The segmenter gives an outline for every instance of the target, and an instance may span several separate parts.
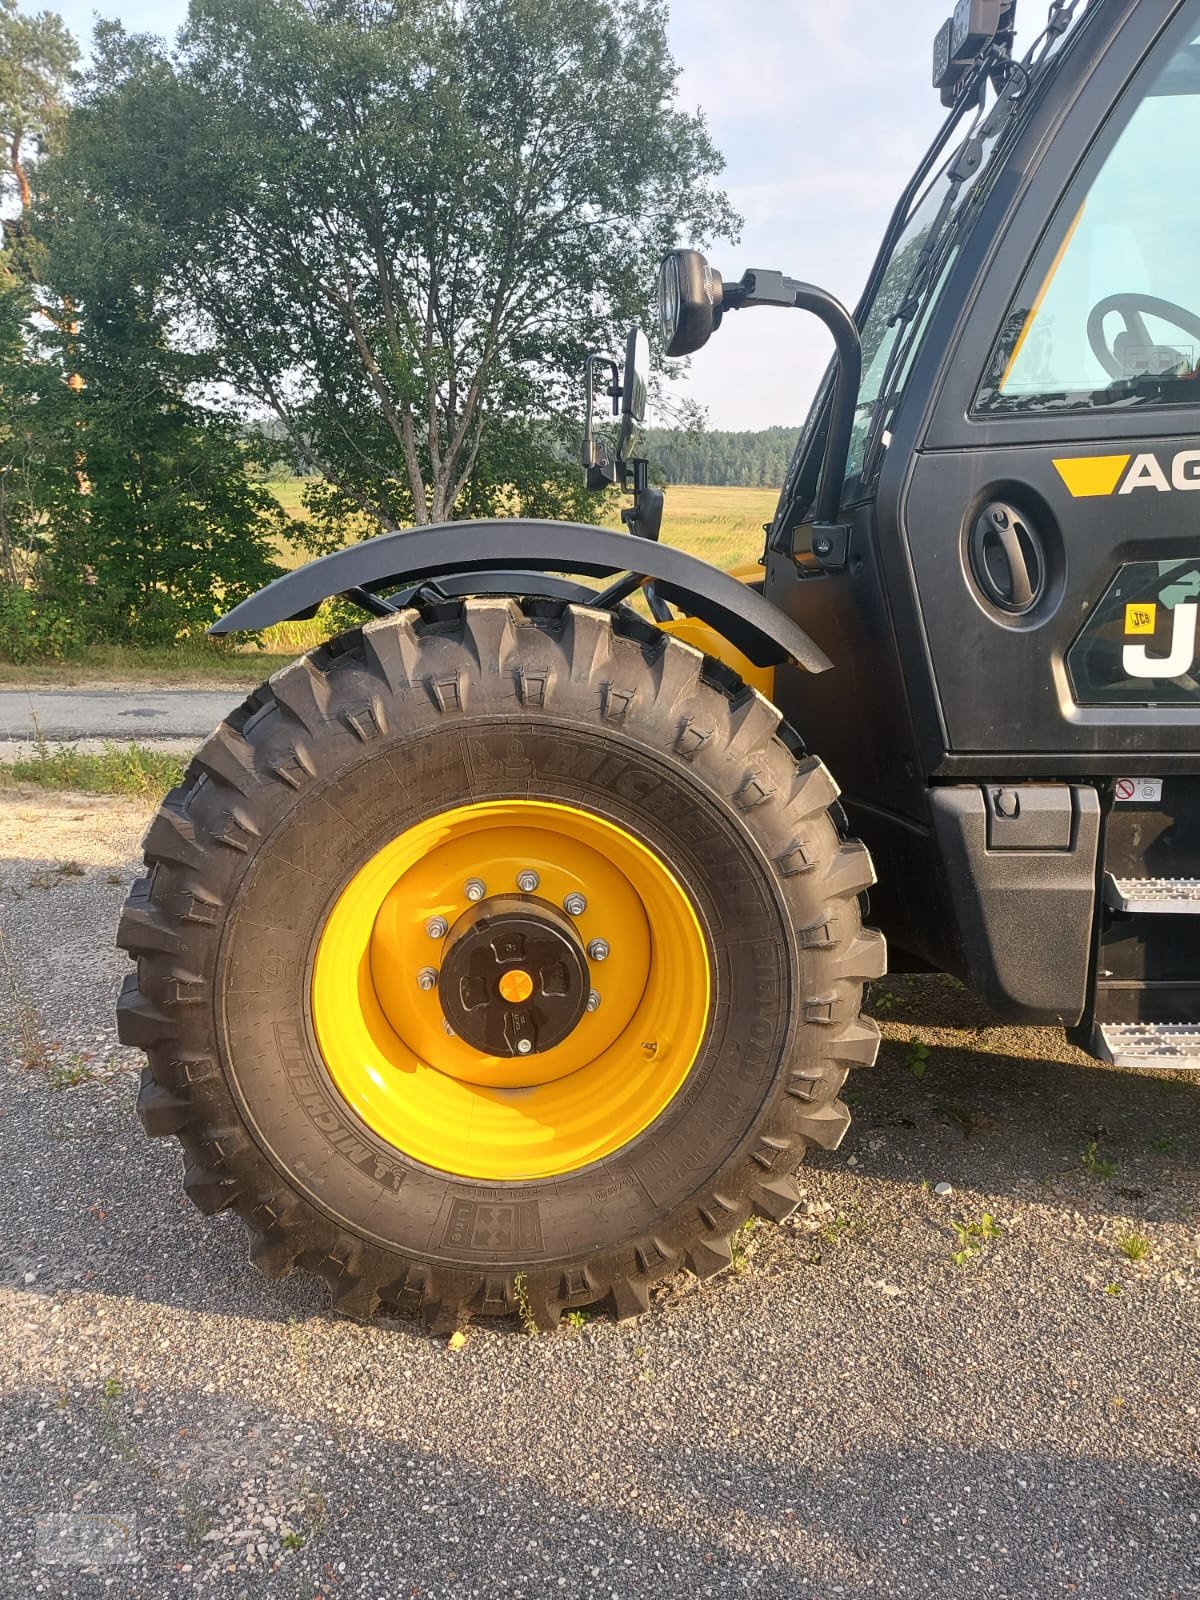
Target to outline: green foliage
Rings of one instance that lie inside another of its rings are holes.
[[[0,138],[7,164],[0,172],[0,213],[4,249],[0,264],[0,288],[8,281],[28,283],[37,278],[37,243],[30,229],[29,213],[33,198],[35,164],[59,130],[66,113],[66,91],[72,79],[78,49],[60,17],[51,12],[21,15],[15,0],[0,0]]]
[[[113,366],[80,395],[80,441],[86,466],[87,492],[78,494],[70,521],[62,520],[44,564],[44,583],[53,596],[71,603],[86,638],[156,646],[198,636],[223,612],[278,574],[269,540],[287,522],[266,486],[247,477],[245,448],[227,420],[198,408],[164,382],[154,384],[149,403],[130,391],[127,371]]]
[[[929,1054],[928,1048],[921,1042],[913,1038],[908,1041],[905,1056],[905,1065],[915,1078],[922,1079],[927,1069]]]
[[[0,658],[20,665],[41,660],[59,661],[77,656],[82,652],[84,642],[83,629],[79,616],[62,599],[41,594],[27,587],[0,581]]]
[[[1117,1247],[1121,1254],[1131,1261],[1136,1262],[1144,1259],[1151,1254],[1152,1248],[1151,1241],[1145,1236],[1131,1230],[1119,1235],[1116,1242]]]
[[[340,0],[194,0],[176,51],[102,23],[54,187],[55,214],[87,251],[147,263],[156,306],[170,306],[176,339],[281,426],[294,467],[321,475],[346,505],[390,528],[485,505],[514,480],[523,505],[563,505],[568,486],[508,431],[506,419],[576,414],[583,353],[617,343],[623,324],[647,313],[656,262],[677,241],[731,233],[737,222],[712,180],[722,165],[700,116],[679,108],[662,0],[437,0],[404,9],[375,0],[348,9]],[[511,450],[521,454],[521,478],[499,475]],[[337,522],[326,515],[320,538],[333,538]]]
[[[161,796],[181,781],[185,763],[182,758],[134,744],[123,747],[111,742],[99,753],[85,753],[70,745],[53,748],[44,740],[39,740],[33,756],[9,763],[0,763],[0,789],[25,786],[99,794],[121,794],[152,797]]]
[[[776,488],[783,483],[799,429],[780,426],[758,431],[709,430],[704,428],[678,429],[647,429],[642,436],[642,445],[652,467],[668,484],[727,485]]]
[[[1001,1225],[996,1222],[992,1214],[985,1212],[978,1221],[957,1220],[952,1223],[958,1248],[951,1253],[951,1258],[956,1266],[962,1266],[974,1256],[982,1252],[986,1244],[999,1237],[1003,1231]]]
[[[1089,1175],[1103,1179],[1110,1179],[1116,1175],[1118,1169],[1116,1164],[1106,1158],[1100,1156],[1098,1152],[1098,1140],[1094,1138],[1088,1141],[1081,1156],[1081,1165]]]

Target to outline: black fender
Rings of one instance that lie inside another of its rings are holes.
[[[753,588],[686,552],[623,532],[593,526],[547,520],[491,519],[437,524],[385,534],[332,553],[284,575],[240,603],[209,630],[214,635],[257,630],[310,613],[325,599],[358,587],[378,593],[452,575],[532,568],[538,573],[574,573],[599,577],[628,572],[653,580],[658,596],[706,622],[758,666],[767,667],[790,660],[809,672],[825,671],[833,664],[807,634]],[[548,583],[532,592],[548,592]]]

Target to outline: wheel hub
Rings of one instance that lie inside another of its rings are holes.
[[[563,1041],[585,1015],[590,985],[585,951],[569,920],[548,903],[527,896],[493,897],[466,910],[449,932],[439,982],[439,993],[445,1020],[468,1045],[488,1055],[511,1057],[542,1053]]]

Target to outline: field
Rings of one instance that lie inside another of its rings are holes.
[[[84,682],[154,681],[162,684],[252,683],[265,677],[299,652],[313,647],[329,634],[329,623],[320,616],[311,622],[286,623],[266,631],[259,642],[247,642],[233,652],[202,640],[175,649],[135,650],[114,646],[93,647],[82,660],[20,667],[0,662],[0,684],[72,684]],[[763,526],[774,512],[776,490],[709,486],[674,486],[667,490],[661,541],[689,552],[726,569],[757,558],[763,544]],[[300,516],[303,479],[288,478],[270,485],[286,511]],[[280,550],[280,559],[291,567],[306,559],[294,546]],[[619,528],[619,507],[614,507],[608,524]]]

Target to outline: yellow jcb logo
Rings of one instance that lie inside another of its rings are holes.
[[[1123,454],[1053,459],[1053,465],[1073,498],[1128,494],[1145,487],[1159,492],[1200,490],[1200,449],[1190,449],[1176,453],[1167,469],[1153,453]]]

